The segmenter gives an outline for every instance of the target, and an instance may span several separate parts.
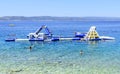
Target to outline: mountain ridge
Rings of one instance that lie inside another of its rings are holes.
[[[27,21],[120,21],[120,17],[64,17],[50,16],[29,16],[31,17],[23,16],[2,16],[4,17],[0,17],[0,20],[3,21],[24,21],[22,20]]]

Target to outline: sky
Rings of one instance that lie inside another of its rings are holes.
[[[55,16],[64,17],[62,16],[69,17],[120,17],[120,0],[0,0],[0,16],[29,16],[27,17],[32,16]]]

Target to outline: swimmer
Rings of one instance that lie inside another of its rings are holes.
[[[24,47],[25,49],[29,49],[31,51],[32,50],[34,46],[32,45],[28,46],[30,47]]]
[[[33,50],[31,49],[35,46],[33,45],[32,45],[28,47],[30,48],[28,49]]]
[[[29,48],[31,51],[32,47],[32,46],[30,46]]]
[[[80,52],[81,56],[83,54],[83,50],[81,50]]]

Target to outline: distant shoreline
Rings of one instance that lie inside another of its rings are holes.
[[[45,16],[35,16],[31,17],[19,16],[2,16],[4,17],[0,17],[0,21],[120,21],[120,17],[59,17]]]

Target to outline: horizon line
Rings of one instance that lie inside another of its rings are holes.
[[[112,16],[23,16],[25,15],[21,16],[16,16],[12,15],[14,16],[0,16],[1,17],[62,17],[75,18],[89,18],[93,17],[98,18],[120,18],[120,17]]]

